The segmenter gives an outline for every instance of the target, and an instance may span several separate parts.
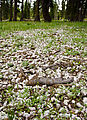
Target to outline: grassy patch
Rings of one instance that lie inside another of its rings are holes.
[[[35,22],[29,21],[31,22],[25,21],[20,22],[22,21],[13,22],[15,21],[11,22],[0,22],[0,35],[4,36],[11,32],[18,31],[23,31],[31,29],[56,29],[54,28],[59,29],[61,26],[61,28],[68,29],[68,27],[72,27],[74,29],[69,29],[71,32],[80,31],[85,28],[85,32],[87,32],[87,22],[68,22],[54,21],[50,23],[40,22]]]

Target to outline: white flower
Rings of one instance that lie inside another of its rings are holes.
[[[0,112],[4,107],[3,105],[1,108],[0,106]]]
[[[65,116],[66,118],[70,117],[70,114],[66,113],[65,112]]]
[[[72,103],[75,103],[75,100],[72,100]]]
[[[69,91],[68,96],[72,96],[72,92],[70,92]]]
[[[77,120],[81,120],[81,118],[80,117],[76,117]]]
[[[16,81],[17,84],[20,80],[20,78],[17,78]]]
[[[87,107],[86,109],[86,114],[87,112]]]
[[[30,114],[24,112],[23,115],[24,116],[28,118],[29,116],[30,118]]]
[[[87,97],[84,97],[83,100],[84,104],[87,104]]]
[[[49,115],[50,111],[48,110],[44,112],[44,116],[45,116]]]
[[[78,79],[75,75],[74,77],[74,81],[77,82],[78,80]]]
[[[44,117],[42,113],[41,114],[40,118],[43,119],[43,117]]]
[[[81,92],[83,95],[87,95],[87,89],[82,89]]]
[[[5,101],[3,106],[6,106],[7,105],[7,101]]]
[[[63,115],[64,114],[60,113],[59,116],[62,117]]]
[[[72,119],[74,119],[78,116],[77,115],[72,114]]]
[[[59,112],[65,111],[65,108],[61,107],[59,110]]]
[[[67,105],[68,105],[69,100],[64,100],[64,104]]]
[[[70,103],[69,105],[69,109],[72,109]]]
[[[55,96],[54,98],[53,96],[51,99],[52,102],[56,100]]]
[[[64,107],[67,113],[68,112],[70,111],[68,109],[67,106],[64,106]]]
[[[79,85],[77,82],[76,84],[77,88]]]
[[[76,115],[79,111],[80,110],[75,109],[75,110]]]
[[[40,109],[39,108],[38,113],[42,113],[42,109]]]
[[[43,96],[42,95],[38,98],[41,100],[43,100]]]
[[[56,104],[57,109],[61,108],[60,107],[60,104]]]
[[[72,88],[75,88],[75,85],[72,85]]]
[[[31,110],[30,115],[34,115],[36,111],[32,111]]]
[[[79,103],[75,104],[79,107],[84,107]]]
[[[29,107],[29,108],[31,111],[35,111],[37,109],[34,107]]]
[[[38,120],[38,118],[34,118],[34,120]]]

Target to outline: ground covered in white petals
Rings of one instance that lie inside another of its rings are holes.
[[[26,120],[30,119],[35,120],[71,120],[86,120],[87,118],[87,34],[85,28],[70,27],[66,25],[60,28],[48,29],[35,29],[24,31],[18,31],[7,34],[7,36],[3,37],[0,36],[0,119],[3,120],[14,120]],[[44,86],[35,85],[37,86],[27,86],[26,84],[29,80],[33,79],[31,78],[37,74],[38,72],[39,76],[39,77],[43,77],[58,78],[58,77],[66,79],[73,77],[74,81],[70,84],[66,85],[60,85],[56,87],[43,85]],[[21,68],[23,70],[23,74],[21,70]]]

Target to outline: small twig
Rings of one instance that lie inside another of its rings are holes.
[[[63,59],[67,59],[77,61],[83,61],[81,62],[86,61],[87,61],[87,58],[83,59],[79,58],[70,58],[66,57],[64,58],[63,56]]]
[[[51,86],[56,88],[60,86],[72,86],[72,84],[55,84],[57,85],[53,85]]]
[[[57,66],[65,68],[68,67],[67,63],[61,62],[59,63],[54,64],[44,67],[43,65],[42,69],[45,70],[49,68],[56,67]]]

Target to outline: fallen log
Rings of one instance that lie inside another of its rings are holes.
[[[39,85],[50,85],[48,86],[59,84],[67,84],[73,82],[73,78],[64,79],[64,80],[61,78],[51,78],[41,77],[37,77],[39,78],[29,80],[26,85],[30,86]]]
[[[43,77],[39,77],[39,73],[35,74],[29,81],[28,76],[25,76],[24,72],[21,68],[20,71],[20,72],[22,75],[23,76],[28,79],[28,82],[25,84],[29,86],[40,85],[49,85],[50,86],[58,84],[67,84],[73,82],[74,80],[75,79],[71,78],[64,79],[60,77],[59,78],[55,78]]]

